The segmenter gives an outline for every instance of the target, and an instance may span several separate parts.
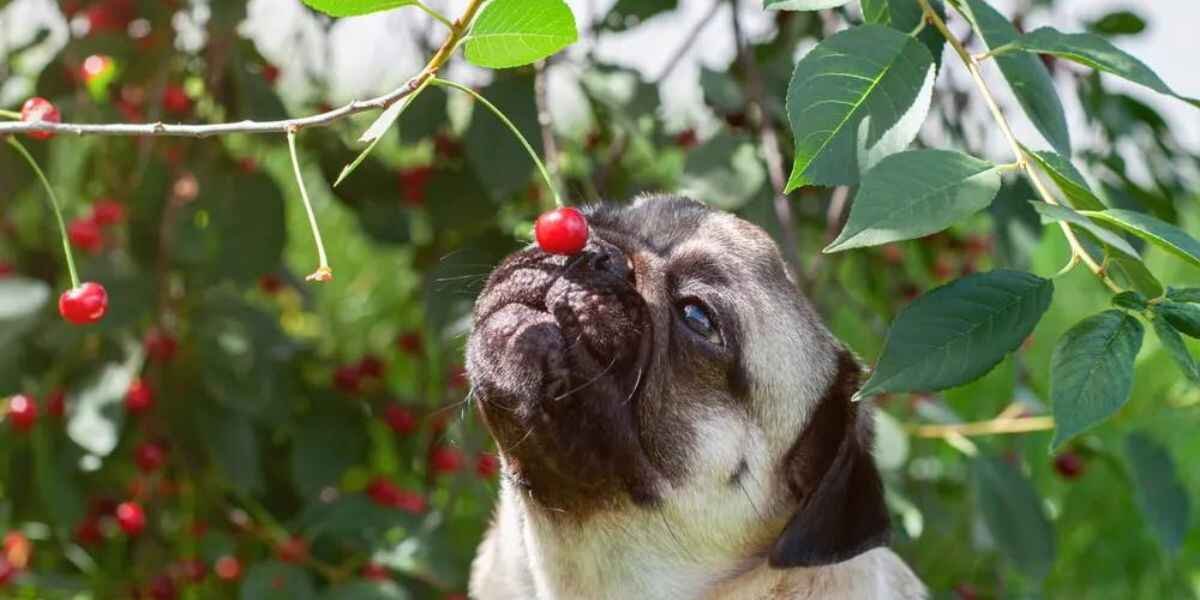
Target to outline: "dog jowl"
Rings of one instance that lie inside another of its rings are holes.
[[[467,363],[480,411],[501,452],[504,476],[496,517],[473,567],[472,594],[481,598],[784,598],[811,592],[815,584],[839,591],[834,597],[923,597],[920,583],[884,545],[889,528],[880,479],[870,454],[872,421],[867,405],[851,402],[861,368],[828,331],[793,284],[775,243],[758,227],[687,199],[649,196],[629,205],[587,208],[592,235],[581,254],[552,256],[532,247],[511,255],[494,270],[477,301]],[[860,571],[881,569],[894,575],[890,584],[858,576]]]

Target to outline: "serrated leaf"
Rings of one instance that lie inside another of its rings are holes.
[[[886,26],[867,24],[843,31],[823,41],[798,62],[789,85],[786,103],[789,122],[795,141],[795,161],[785,192],[809,184],[831,185],[852,184],[858,181],[861,169],[906,146],[912,141],[929,106],[924,90],[931,85],[934,69],[929,51],[915,39]],[[878,152],[880,146],[890,152]]]
[[[239,592],[240,600],[310,600],[316,597],[314,585],[308,572],[301,567],[274,560],[267,560],[251,566],[246,573]]]
[[[493,0],[486,4],[476,19],[465,41],[465,56],[467,60],[479,66],[491,68],[507,68],[529,64],[553,54],[575,42],[578,36],[574,17],[569,7],[560,0]]]
[[[1090,428],[1114,414],[1128,399],[1132,385],[1134,361],[1142,343],[1144,328],[1136,318],[1120,310],[1109,310],[1083,320],[1064,333],[1053,353],[1051,363],[1051,395],[1056,426],[1052,447],[1057,448],[1070,438]]]
[[[811,11],[832,8],[846,4],[851,0],[764,0],[764,9],[771,10],[780,10]]]
[[[1061,154],[1067,156],[1071,155],[1071,144],[1065,114],[1050,74],[1044,65],[1037,57],[1018,52],[997,54],[993,59],[1001,71],[1027,116],[1046,140]],[[966,0],[960,4],[967,17],[976,25],[988,47],[993,50],[1017,41],[1019,33],[1010,21],[983,0]]]
[[[899,314],[889,330],[880,359],[859,394],[863,397],[885,392],[935,391],[967,383],[986,373],[1023,342],[1048,308],[1053,294],[1053,282],[1025,272],[997,270],[968,276],[935,289],[914,301]]]
[[[1200,307],[1190,304],[1169,300],[1158,305],[1159,310],[1171,325],[1180,332],[1194,338],[1200,338]]]
[[[1038,164],[1053,180],[1069,201],[1073,208],[1081,210],[1103,210],[1107,208],[1091,189],[1085,178],[1074,166],[1071,162],[1055,152],[1047,151],[1030,151],[1025,149],[1026,153],[1034,158]]]
[[[1190,524],[1190,497],[1180,478],[1175,463],[1168,450],[1146,435],[1139,433],[1132,433],[1125,440],[1125,454],[1128,459],[1133,480],[1133,492],[1136,501],[1151,529],[1162,546],[1170,553],[1177,553],[1181,547]]]
[[[1045,578],[1052,566],[1056,556],[1054,528],[1045,511],[1044,503],[1031,483],[1013,464],[993,458],[980,458],[974,462],[972,470],[976,487],[975,497],[987,528],[1000,550],[1026,575],[1035,579]]]
[[[326,14],[336,17],[343,17],[361,15],[384,11],[399,7],[416,4],[415,0],[303,0],[305,4]]]
[[[1140,259],[1136,260],[1120,254],[1111,254],[1106,257],[1106,268],[1109,274],[1122,286],[1132,288],[1147,298],[1160,298],[1164,293],[1164,289],[1161,283]]]
[[[1081,227],[1090,233],[1103,243],[1125,254],[1134,259],[1140,260],[1140,256],[1135,248],[1117,234],[1099,225],[1073,210],[1064,206],[1047,204],[1043,202],[1031,201],[1031,205],[1040,214],[1050,220],[1065,222]]]
[[[1000,188],[1001,180],[997,167],[992,163],[957,152],[942,150],[916,150],[898,153],[888,157],[864,174],[862,184],[854,198],[846,225],[838,237],[824,249],[826,253],[920,237],[940,231],[988,206]]]
[[[1138,59],[1118,48],[1102,36],[1091,33],[1065,33],[1050,27],[1042,27],[1022,36],[1018,42],[1019,46],[1027,51],[1048,54],[1073,61],[1098,70],[1113,74],[1161,93],[1179,98],[1194,105],[1200,106],[1200,101],[1179,95],[1173,90],[1152,70]]]
[[[1193,265],[1200,266],[1200,242],[1178,227],[1146,214],[1124,209],[1109,209],[1104,211],[1083,211],[1082,214],[1116,226],[1152,243]]]
[[[1117,307],[1135,311],[1140,311],[1148,309],[1148,304],[1142,295],[1134,291],[1124,291],[1113,296],[1111,299],[1112,304]]]
[[[1200,383],[1200,369],[1185,343],[1183,338],[1163,312],[1156,311],[1152,323],[1158,338],[1174,362],[1187,377],[1187,378],[1195,383]]]
[[[924,19],[924,11],[918,3],[912,0],[860,0],[864,22],[888,25],[903,33],[911,33]],[[932,27],[926,27],[916,37],[925,45],[934,60],[935,65],[940,65],[946,40],[939,31]],[[945,17],[945,9],[941,0],[931,0],[930,4],[940,16]]]

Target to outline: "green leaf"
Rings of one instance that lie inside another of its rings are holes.
[[[1042,27],[1022,36],[1018,42],[1020,47],[1031,52],[1043,53],[1074,61],[1083,65],[1118,76],[1163,94],[1174,96],[1195,105],[1200,106],[1200,101],[1181,96],[1175,92],[1141,61],[1119,49],[1102,36],[1091,33],[1064,33],[1051,27]]]
[[[769,10],[780,10],[811,11],[832,8],[847,4],[850,0],[764,0],[764,9]]]
[[[1056,556],[1054,527],[1045,512],[1044,503],[1031,483],[1013,464],[993,458],[980,458],[974,462],[972,470],[976,487],[975,497],[987,528],[1000,550],[1026,575],[1035,579],[1042,579],[1049,573]]]
[[[387,581],[354,581],[333,586],[327,589],[321,597],[326,600],[407,600],[411,597],[406,591],[398,586],[395,582]]]
[[[239,592],[241,600],[311,600],[316,597],[314,585],[308,572],[301,567],[274,560],[269,560],[252,565],[246,573]]]
[[[467,60],[479,66],[491,68],[507,68],[529,64],[553,54],[575,42],[578,36],[574,17],[569,7],[561,0],[493,0],[486,4],[476,19],[466,40],[465,53]]]
[[[736,210],[750,200],[766,181],[766,174],[755,143],[749,135],[723,132],[711,138],[687,154],[682,181],[682,189],[686,194],[710,205],[719,207],[725,210]]]
[[[1082,214],[1114,225],[1160,247],[1193,265],[1200,266],[1200,242],[1181,229],[1175,226],[1143,213],[1122,209],[1110,209],[1103,211],[1083,211]]]
[[[522,146],[505,125],[483,106],[475,104],[472,110],[469,126],[463,137],[466,160],[496,203],[508,200],[510,194],[527,189],[534,166]],[[481,92],[515,124],[539,155],[543,152],[533,90],[533,77],[522,74],[515,76],[499,77]]]
[[[860,0],[864,22],[888,25],[903,33],[911,33],[924,19],[924,11],[918,3],[912,0]],[[926,27],[916,36],[929,51],[936,65],[940,65],[946,40],[935,27]],[[930,4],[940,16],[945,17],[945,9],[941,0],[931,0]]]
[[[1176,364],[1191,382],[1200,383],[1200,368],[1191,354],[1179,332],[1161,311],[1156,311],[1152,321],[1153,326],[1158,337],[1163,346]]]
[[[826,253],[920,237],[940,231],[988,206],[1000,188],[1001,180],[997,167],[991,163],[957,152],[942,150],[912,150],[898,153],[885,158],[864,174],[861,186],[853,201],[847,223],[838,237],[824,249]]]
[[[1134,259],[1140,260],[1140,256],[1134,247],[1119,235],[1099,225],[1073,210],[1064,206],[1047,204],[1043,202],[1031,201],[1030,205],[1040,214],[1050,220],[1064,222],[1082,227],[1102,242]]]
[[[1108,207],[1096,196],[1083,176],[1074,166],[1071,162],[1055,152],[1047,151],[1031,151],[1024,149],[1055,182],[1069,201],[1073,208],[1081,210],[1103,210]]]
[[[1109,310],[1080,321],[1066,332],[1058,342],[1051,359],[1051,395],[1056,426],[1052,447],[1057,448],[1070,438],[1088,429],[1112,415],[1127,402],[1132,385],[1134,361],[1142,343],[1144,328],[1136,318],[1120,310]]]
[[[303,497],[314,496],[327,486],[336,486],[347,469],[362,462],[366,455],[367,441],[360,420],[343,414],[316,414],[298,423],[290,461],[292,478]]]
[[[415,4],[415,0],[303,0],[305,4],[326,14],[336,17],[344,17],[361,15],[384,11],[403,6]]]
[[[1170,301],[1159,304],[1159,310],[1169,323],[1177,330],[1193,338],[1200,338],[1200,307],[1187,303],[1188,304]]]
[[[1120,35],[1137,35],[1146,29],[1146,21],[1137,14],[1127,10],[1119,10],[1105,15],[1099,19],[1088,24],[1088,29],[1096,33],[1113,36]]]
[[[1145,299],[1141,294],[1134,291],[1124,291],[1113,296],[1111,299],[1112,304],[1117,307],[1135,311],[1139,311],[1146,310],[1149,306]]]
[[[222,411],[211,416],[206,424],[208,446],[211,452],[213,461],[228,480],[229,484],[240,492],[253,494],[261,492],[265,487],[264,476],[260,462],[261,455],[256,432],[251,421],[244,415]]]
[[[927,391],[939,390],[967,383],[988,372],[1008,354],[1020,346],[1049,306],[1053,292],[1053,282],[1025,272],[997,270],[968,276],[935,289],[914,301],[899,314],[889,330],[881,357],[858,396],[865,397],[884,392]]]
[[[1017,52],[997,54],[994,59],[1026,114],[1041,134],[1060,154],[1069,156],[1071,152],[1071,142],[1063,108],[1055,88],[1053,80],[1045,66],[1037,57]],[[1019,33],[1010,21],[983,0],[965,0],[960,6],[968,18],[976,25],[988,47],[993,50],[1017,41]]]
[[[1164,293],[1164,289],[1161,283],[1140,259],[1135,259],[1119,254],[1109,254],[1106,259],[1106,268],[1109,274],[1123,287],[1131,287],[1147,298],[1160,298]]]
[[[785,192],[809,184],[836,185],[857,183],[861,169],[867,169],[885,156],[905,148],[914,138],[927,111],[934,72],[933,62],[928,50],[912,37],[882,25],[862,25],[836,34],[823,41],[798,62],[789,85],[786,103],[788,118],[795,141],[795,161]]]
[[[1182,545],[1190,525],[1190,501],[1188,493],[1180,478],[1174,461],[1167,450],[1148,436],[1140,433],[1132,433],[1125,439],[1125,452],[1133,479],[1134,497],[1145,518],[1159,542],[1171,554],[1177,553]]]
[[[1200,303],[1200,288],[1172,288],[1166,292],[1168,298],[1177,302],[1192,303]]]

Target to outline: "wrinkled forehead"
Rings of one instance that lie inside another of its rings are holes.
[[[589,219],[594,228],[621,236],[641,250],[650,252],[670,261],[677,268],[721,274],[726,284],[740,287],[751,286],[779,296],[778,300],[788,300],[796,293],[775,243],[762,229],[725,212],[714,210],[700,203],[685,198],[647,196],[628,206],[601,206],[591,209]]]

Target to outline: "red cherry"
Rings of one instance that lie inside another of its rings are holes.
[[[38,409],[35,401],[33,397],[23,394],[19,394],[10,398],[8,405],[8,417],[11,426],[15,431],[22,432],[26,432],[32,429],[38,418]]]
[[[235,581],[240,578],[242,570],[241,563],[235,556],[225,555],[218,558],[214,564],[214,572],[219,579],[226,582]]]
[[[91,221],[100,226],[108,226],[117,224],[123,221],[125,217],[125,210],[123,205],[110,198],[101,198],[93,201],[91,212]]]
[[[135,502],[130,501],[119,504],[116,508],[115,514],[118,525],[125,534],[131,536],[137,536],[144,530],[146,523],[145,515],[141,506]]]
[[[41,97],[31,97],[24,103],[20,112],[20,119],[24,122],[40,122],[61,123],[61,112],[49,101]],[[28,132],[28,136],[34,139],[48,139],[54,136],[53,132],[45,131]]]
[[[14,267],[10,264],[6,262],[0,261],[0,280],[10,275],[15,271]]]
[[[476,464],[476,472],[479,477],[485,479],[490,479],[496,476],[499,470],[500,463],[498,457],[489,453],[482,453],[477,457]]]
[[[148,590],[149,595],[152,600],[174,600],[178,597],[176,586],[170,577],[166,575],[159,575],[152,580]]]
[[[417,420],[414,414],[408,409],[398,405],[393,404],[386,407],[383,414],[383,419],[396,434],[403,435],[409,434],[416,430],[417,426]]]
[[[107,309],[108,297],[105,288],[100,284],[93,282],[85,282],[78,287],[64,292],[59,299],[59,312],[64,319],[73,324],[80,325],[95,323],[103,317]]]
[[[96,254],[102,250],[104,241],[100,225],[90,217],[73,219],[68,225],[68,237],[72,245],[91,254]]]
[[[90,82],[96,78],[109,74],[113,68],[113,62],[112,58],[106,55],[90,55],[84,61],[81,68],[81,74],[85,82]]]
[[[254,158],[248,157],[243,157],[237,161],[238,168],[242,173],[249,174],[255,173],[258,169],[258,163]]]
[[[978,594],[974,586],[968,583],[961,583],[952,588],[958,600],[977,600]]]
[[[33,551],[33,545],[29,538],[23,533],[19,531],[9,531],[3,538],[3,558],[5,559],[18,570],[25,569],[29,564]]]
[[[581,251],[587,243],[589,231],[586,217],[579,210],[572,207],[562,207],[543,214],[536,220],[534,229],[537,242],[542,251],[552,254],[573,255]]]
[[[362,387],[361,375],[357,365],[343,365],[335,369],[333,376],[334,387],[343,393],[350,395],[354,395],[360,392]]]
[[[430,458],[430,464],[431,468],[435,473],[444,474],[452,473],[460,470],[464,466],[465,458],[460,450],[444,446],[438,446],[431,451]]]
[[[204,580],[207,575],[207,566],[204,561],[198,558],[193,558],[182,561],[179,565],[179,571],[185,580],[191,583],[199,583]]]
[[[424,204],[426,186],[433,173],[433,168],[429,166],[419,166],[402,170],[399,175],[401,189],[404,203],[410,206],[416,207]]]
[[[126,393],[124,400],[124,404],[127,411],[131,414],[135,415],[144,413],[150,410],[155,405],[155,399],[153,390],[142,378],[137,378],[130,385]]]
[[[262,76],[268,83],[273,85],[278,79],[280,75],[280,70],[275,64],[267,63],[263,65],[261,72]]]
[[[359,362],[357,368],[360,375],[365,378],[374,379],[379,379],[384,376],[386,368],[385,364],[377,356],[371,355],[365,355]]]
[[[167,459],[167,448],[161,444],[154,442],[144,442],[135,449],[135,462],[140,470],[146,473],[150,473],[159,470],[165,463]]]
[[[400,490],[397,495],[394,501],[394,507],[405,512],[412,514],[418,514],[423,513],[427,507],[426,499],[418,493],[406,490]]]
[[[365,490],[368,497],[377,505],[390,507],[394,505],[396,499],[401,489],[389,480],[383,477],[374,477],[368,484]]]
[[[183,87],[177,84],[169,84],[164,88],[162,103],[163,108],[169,113],[178,115],[188,113],[191,108],[191,100],[187,95]]]
[[[66,399],[65,392],[60,389],[56,389],[46,396],[46,408],[47,414],[56,418],[61,418],[65,415],[66,403]]]
[[[420,332],[413,331],[404,333],[396,341],[397,347],[403,352],[410,355],[419,355],[422,350],[423,340]]]
[[[178,345],[176,339],[168,333],[158,328],[151,328],[146,334],[144,338],[144,347],[149,358],[156,362],[163,363],[170,362],[176,354]]]
[[[18,569],[7,560],[3,558],[0,558],[0,587],[6,586],[14,577],[18,573]]]
[[[698,141],[698,137],[694,129],[688,128],[676,134],[674,138],[674,144],[684,149],[689,149],[697,145]]]
[[[279,560],[290,563],[299,563],[305,561],[308,556],[308,542],[301,537],[297,536],[293,536],[279,544],[276,548],[276,553]]]
[[[1082,475],[1085,469],[1085,464],[1081,456],[1072,451],[1065,451],[1056,456],[1053,463],[1055,471],[1065,480],[1072,480],[1076,479]]]
[[[76,528],[74,534],[74,539],[82,545],[87,546],[97,544],[102,540],[102,536],[99,521],[95,516],[87,516]]]
[[[260,277],[258,283],[260,289],[266,294],[273,295],[279,292],[283,287],[283,282],[281,278],[274,274],[266,274],[261,276]]]
[[[373,581],[387,581],[391,579],[391,573],[384,565],[374,562],[369,562],[361,569],[361,576],[365,579]]]

